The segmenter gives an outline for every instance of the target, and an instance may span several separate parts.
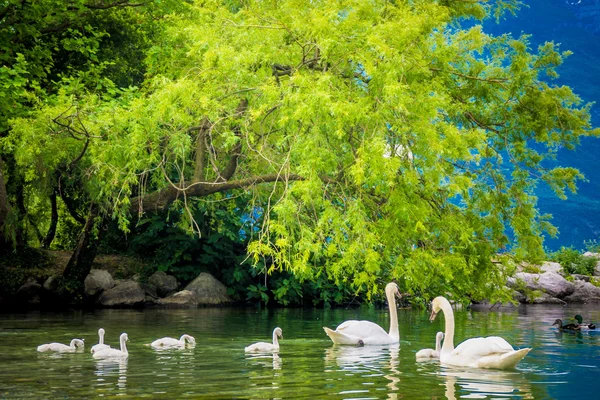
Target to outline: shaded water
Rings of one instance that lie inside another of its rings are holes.
[[[512,371],[475,370],[442,367],[436,362],[416,363],[414,356],[419,349],[433,347],[436,332],[443,329],[443,317],[430,324],[426,310],[399,310],[401,346],[361,347],[333,346],[321,326],[334,327],[346,319],[369,319],[388,329],[387,310],[311,310],[291,309],[269,310],[241,309],[155,310],[107,310],[91,312],[0,314],[0,398],[67,398],[82,397],[213,398],[310,398],[363,399],[370,398],[447,399],[463,398],[524,399],[571,398],[596,393],[600,376],[600,332],[574,334],[557,332],[551,325],[555,318],[564,318],[579,313],[596,322],[600,321],[599,308],[571,308],[540,306],[528,306],[515,309],[489,312],[457,311],[457,341],[474,336],[501,335],[516,347],[534,347],[533,351]],[[97,342],[98,327],[106,328],[106,343],[118,348],[118,335],[125,330],[129,337],[129,359],[124,362],[101,362],[92,358],[89,348]],[[185,332],[194,336],[198,344],[192,349],[157,352],[144,345],[159,337],[169,336],[178,337]],[[244,346],[257,341],[270,341],[274,326],[283,328],[280,354],[273,356],[249,356],[244,353]],[[37,345],[53,341],[67,343],[74,337],[86,339],[86,350],[80,353],[57,355],[36,352]]]

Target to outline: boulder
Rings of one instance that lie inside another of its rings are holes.
[[[230,303],[232,302],[231,298],[226,294],[227,289],[224,285],[210,274],[205,272],[199,274],[199,276],[186,286],[185,290],[194,292],[198,300],[198,304],[207,305],[220,305]]]
[[[565,301],[575,303],[595,303],[600,302],[600,287],[597,287],[590,283],[582,281],[575,281],[574,285],[575,289],[574,293],[566,297],[565,296]]]
[[[155,286],[148,283],[140,283],[140,285],[145,292],[146,296],[148,296],[156,299],[158,296],[157,291]]]
[[[47,278],[43,284],[43,288],[47,291],[50,292],[54,292],[57,290],[58,286],[58,280],[55,276],[51,276]]]
[[[552,296],[546,293],[543,293],[539,296],[535,296],[530,303],[535,304],[557,304],[564,305],[567,303],[566,302],[558,298]]]
[[[542,273],[547,272],[553,272],[558,274],[562,274],[563,270],[562,266],[559,263],[546,261],[540,267],[540,271],[541,269]]]
[[[92,269],[84,281],[84,289],[87,296],[93,297],[102,292],[110,289],[115,286],[115,282],[112,277],[107,271],[103,270],[96,269]]]
[[[41,301],[42,286],[36,282],[27,282],[18,289],[16,293],[16,296],[20,301],[29,305],[40,305]]]
[[[114,287],[103,292],[98,300],[98,304],[105,307],[135,307],[143,305],[145,298],[145,293],[138,282],[129,280],[125,280]]]
[[[187,290],[182,290],[168,297],[164,298],[158,300],[157,305],[162,307],[173,308],[194,308],[198,307],[199,300],[194,291]]]
[[[580,281],[590,282],[591,280],[591,276],[587,275],[575,274],[571,274],[572,277],[576,280],[582,280]]]
[[[162,271],[157,271],[149,278],[148,283],[156,288],[156,293],[161,297],[166,297],[174,293],[178,288],[178,282],[174,276],[169,275]]]
[[[539,290],[553,297],[561,299],[573,293],[575,289],[574,284],[568,281],[560,275],[554,272],[547,272],[540,274],[536,274],[520,272],[516,274],[514,278],[509,278],[507,282],[508,286],[517,290],[521,289],[523,284],[529,290]]]

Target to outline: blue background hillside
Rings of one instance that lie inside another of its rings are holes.
[[[508,16],[498,24],[492,21],[485,23],[485,32],[496,34],[510,33],[517,38],[521,33],[532,34],[530,39],[532,49],[547,41],[553,41],[560,44],[560,50],[571,50],[574,54],[570,56],[559,70],[560,78],[553,82],[559,85],[569,85],[585,102],[596,102],[591,111],[594,127],[600,126],[600,0],[523,0],[530,7],[523,7],[516,17]],[[576,151],[564,150],[558,154],[557,165],[577,167],[585,175],[588,181],[580,183],[578,195],[571,195],[564,201],[557,198],[548,187],[542,184],[537,190],[541,212],[554,214],[553,223],[560,229],[559,237],[555,239],[547,238],[545,244],[548,249],[554,250],[562,246],[573,246],[580,249],[584,248],[584,241],[595,240],[600,243],[600,139],[592,138],[584,138]]]

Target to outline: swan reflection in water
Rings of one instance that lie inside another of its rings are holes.
[[[367,346],[361,347],[353,346],[335,345],[327,349],[325,353],[325,362],[326,372],[337,367],[342,371],[357,373],[363,373],[367,376],[381,376],[389,381],[386,385],[389,390],[387,398],[394,399],[398,398],[398,394],[400,379],[400,372],[398,369],[400,344],[395,344],[380,346]]]
[[[116,387],[120,391],[125,391],[127,387],[127,367],[128,359],[101,359],[96,361],[96,368],[95,375],[98,377],[97,380],[99,386],[111,386],[112,377],[117,377]]]
[[[276,353],[269,354],[263,353],[262,354],[258,353],[259,354],[249,355],[246,358],[246,360],[251,361],[253,365],[260,365],[264,367],[271,368],[271,366],[273,370],[281,370],[282,364],[282,360],[280,356]]]
[[[462,398],[511,398],[515,397],[525,399],[533,399],[534,397],[530,383],[523,378],[523,374],[518,371],[505,371],[499,370],[450,367],[441,367],[439,375],[445,379],[445,395],[448,400],[454,400]]]

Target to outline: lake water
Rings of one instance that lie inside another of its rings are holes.
[[[0,398],[79,398],[102,397],[189,398],[245,398],[420,399],[488,398],[493,399],[539,399],[596,398],[600,382],[600,332],[562,333],[550,325],[557,318],[571,317],[576,313],[600,323],[599,307],[573,307],[523,306],[518,309],[456,312],[458,341],[475,336],[501,335],[515,347],[534,347],[514,371],[479,370],[442,367],[438,362],[416,363],[414,355],[419,349],[433,347],[436,332],[443,329],[443,317],[430,324],[427,310],[399,309],[401,346],[361,347],[334,346],[322,330],[323,326],[335,327],[346,319],[367,319],[378,323],[388,330],[388,310],[366,309],[311,310],[293,309],[262,310],[244,309],[151,310],[137,311],[127,310],[77,311],[53,313],[0,314]],[[106,342],[117,348],[120,332],[128,332],[129,359],[125,362],[103,362],[93,359],[88,349],[97,342],[97,330],[100,326],[106,330]],[[163,336],[179,337],[184,332],[196,337],[197,345],[190,349],[158,352],[144,345]],[[275,356],[249,356],[244,353],[244,347],[256,341],[270,341],[275,326],[283,328],[280,353]],[[68,343],[73,338],[85,338],[86,350],[75,354],[54,355],[36,352],[37,345],[50,342]]]

